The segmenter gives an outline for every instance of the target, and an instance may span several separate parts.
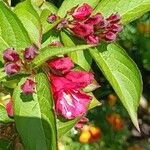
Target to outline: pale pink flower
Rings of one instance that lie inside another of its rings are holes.
[[[12,117],[14,115],[13,110],[13,106],[12,99],[10,99],[8,103],[6,105],[6,110],[8,115]]]

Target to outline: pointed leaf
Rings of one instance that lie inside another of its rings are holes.
[[[107,46],[99,47],[94,49],[90,49],[90,51],[91,55],[96,62],[99,67],[104,74],[107,79],[110,83],[119,97],[124,106],[127,110],[133,122],[137,129],[139,129],[138,125],[137,116],[137,111],[141,94],[142,90],[142,82],[140,73],[136,65],[135,64],[128,56],[122,48],[115,44],[110,44]]]
[[[38,46],[40,47],[41,41],[42,32],[42,28],[39,15],[38,14],[34,8],[30,1],[25,1],[21,3],[20,3],[15,7],[14,11],[19,18],[26,29],[33,43],[34,43]]]
[[[0,16],[1,20],[0,27],[0,51],[2,51],[7,48],[9,47],[13,47],[18,50],[22,50],[23,49],[31,44],[31,42],[27,33],[21,22],[13,12],[1,1],[0,2]],[[2,53],[0,53],[0,60],[2,60]]]
[[[47,77],[44,73],[41,72],[36,75],[35,76],[36,87],[36,91],[37,92],[32,95],[24,95],[19,87],[25,82],[26,78],[24,78],[19,82],[18,86],[14,91],[13,95],[14,105],[14,111],[15,115],[14,117],[17,129],[21,137],[25,147],[25,149],[30,150],[55,150],[57,149],[56,134],[56,129],[55,116],[53,108],[53,102]]]
[[[94,13],[101,12],[103,13],[105,17],[107,17],[113,13],[118,12],[120,15],[121,13],[122,19],[122,23],[124,24],[134,20],[139,17],[143,15],[145,13],[149,11],[150,11],[150,0],[102,0],[98,5],[95,10]]]
[[[87,49],[93,46],[94,45],[78,45],[80,46],[68,47],[46,47],[40,50],[40,54],[34,59],[32,63],[33,67],[37,67],[41,65],[52,57],[54,56],[61,55],[76,51],[81,50]]]

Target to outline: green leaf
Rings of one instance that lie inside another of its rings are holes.
[[[13,146],[11,141],[4,139],[0,139],[0,150],[13,150]]]
[[[19,18],[26,29],[30,37],[30,38],[34,44],[35,43],[38,47],[40,47],[42,35],[42,28],[39,15],[38,14],[34,8],[30,1],[25,1],[21,3],[20,3],[15,7],[14,11],[18,17]]]
[[[36,93],[35,93],[31,95],[24,95],[19,87],[25,82],[26,78],[24,78],[19,82],[18,86],[14,91],[13,95],[14,105],[14,113],[15,113],[14,117],[17,129],[21,137],[25,147],[25,149],[30,150],[56,150],[57,148],[56,133],[56,127],[55,116],[53,108],[53,102],[52,97],[50,91],[50,87],[48,82],[47,77],[44,73],[41,72],[36,75],[35,74],[36,89]]]
[[[47,20],[48,16],[52,13],[57,13],[57,9],[58,10],[53,4],[48,2],[44,2],[41,8],[42,10],[40,17],[42,25],[43,31],[43,33],[45,33],[54,27],[54,24],[51,24],[47,22]]]
[[[122,48],[115,44],[110,44],[107,46],[102,46],[94,49],[90,49],[90,51],[91,55],[96,62],[99,67],[104,74],[107,79],[110,83],[119,97],[124,106],[128,112],[133,122],[137,129],[139,129],[137,118],[137,111],[141,94],[142,90],[142,82],[140,73],[136,65],[135,64],[128,56]]]
[[[103,13],[105,17],[107,17],[113,13],[118,12],[120,15],[121,13],[122,19],[122,23],[125,24],[132,21],[141,16],[145,13],[149,11],[150,11],[150,0],[102,0],[98,5],[95,10],[94,13],[102,12]]]
[[[0,104],[0,122],[6,123],[10,122],[14,122],[12,121],[14,120],[8,117],[6,109],[4,105]]]
[[[76,51],[81,50],[87,49],[93,46],[94,45],[78,45],[80,46],[68,47],[46,47],[40,50],[40,53],[32,62],[33,67],[37,67],[41,65],[52,57],[54,56],[61,55]]]
[[[88,62],[85,57],[85,52],[83,51],[74,51],[76,52],[72,52],[68,54],[69,56],[73,61],[73,62],[77,64],[85,70],[89,71],[91,67],[89,63],[93,60],[91,58],[90,56]],[[76,45],[69,35],[62,31],[61,34],[61,39],[65,47],[66,46],[74,46]]]
[[[57,125],[58,135],[60,139],[64,134],[65,134],[71,130],[74,126],[80,119],[80,117],[78,117],[72,120],[64,120],[60,119],[59,121],[57,118]]]
[[[23,49],[31,44],[31,42],[27,33],[21,22],[13,12],[1,1],[0,2],[0,16],[1,20],[0,27],[0,51],[2,51],[7,48],[9,47],[13,47],[18,50],[18,51]],[[2,57],[2,53],[0,53],[0,61]]]
[[[64,1],[59,9],[58,14],[59,16],[63,18],[63,16],[64,18],[66,14],[68,10],[69,10],[74,7],[78,5],[82,5],[83,3],[87,3],[94,8],[95,8],[95,7],[98,3],[100,0],[64,0]]]

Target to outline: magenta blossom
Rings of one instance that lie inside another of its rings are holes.
[[[90,34],[92,35],[90,35],[86,37],[85,38],[85,39],[88,45],[89,44],[98,44],[100,40],[101,39],[97,36]]]
[[[107,32],[106,32],[102,35],[104,35],[103,39],[109,42],[111,42],[115,40],[116,40],[116,34],[113,32],[109,31]]]
[[[78,8],[72,13],[72,17],[77,20],[84,20],[91,15],[92,11],[93,11],[92,7],[85,3],[80,7]]]
[[[100,24],[100,22],[103,18],[103,17],[101,13],[97,13],[97,14],[88,18],[85,22],[85,24],[93,25],[97,25],[99,22]]]
[[[19,56],[16,51],[12,48],[7,48],[3,53],[3,59],[7,62],[14,62],[19,61],[20,57],[19,59]]]
[[[13,106],[12,99],[10,99],[10,100],[6,105],[6,110],[8,115],[12,117],[14,115],[13,110]]]
[[[109,21],[111,23],[118,23],[120,21],[121,17],[119,13],[113,13],[115,14],[111,14],[107,19],[107,21]]]
[[[69,28],[73,31],[73,33],[80,37],[84,37],[89,35],[93,33],[94,31],[94,29],[92,25],[82,23],[78,22],[74,24],[73,27]]]
[[[53,23],[57,20],[57,16],[54,14],[52,14],[48,16],[47,20],[49,23]]]
[[[24,94],[30,94],[35,93],[35,87],[36,83],[31,79],[27,79],[24,84],[21,85],[21,89]]]
[[[33,45],[29,47],[24,50],[24,58],[28,61],[33,60],[38,53],[38,50],[36,46]]]
[[[92,97],[80,91],[72,90],[68,90],[66,91],[61,91],[57,93],[54,97],[55,97],[56,103],[55,108],[56,106],[56,112],[57,114],[61,114],[64,118],[69,119],[74,119],[75,117],[83,115],[87,110],[87,106],[90,101],[92,98]]]
[[[47,62],[50,68],[51,68],[56,71],[58,71],[63,74],[64,74],[70,71],[74,66],[73,62],[72,61],[69,57],[61,57],[59,58],[58,58],[51,60]]]
[[[65,78],[69,80],[69,82],[70,80],[72,84],[76,85],[76,87],[82,89],[80,88],[84,88],[90,84],[91,84],[94,79],[94,75],[91,73],[83,71],[71,71],[67,74],[66,74]]]
[[[5,70],[6,74],[11,75],[18,73],[20,70],[20,65],[16,63],[7,63],[4,68],[5,68]]]

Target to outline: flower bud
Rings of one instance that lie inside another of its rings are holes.
[[[93,25],[97,25],[99,22],[100,24],[100,22],[103,18],[102,14],[101,13],[97,13],[97,14],[89,18],[85,21],[85,24]]]
[[[72,28],[71,29],[74,33],[75,34],[80,37],[84,37],[89,35],[93,33],[94,31],[93,26],[91,26],[91,25],[78,22],[79,23],[74,24]]]
[[[72,17],[76,20],[84,20],[91,15],[92,11],[93,11],[92,7],[85,3],[80,7],[78,8],[73,12]]]
[[[33,60],[38,53],[38,50],[36,46],[33,45],[29,47],[24,50],[24,58],[28,61],[29,61]]]
[[[7,62],[14,62],[19,61],[20,57],[19,59],[19,56],[16,51],[12,48],[7,48],[3,53],[3,59]]]
[[[57,16],[54,14],[52,14],[48,16],[47,20],[49,23],[53,23],[57,20]]]
[[[31,79],[27,79],[24,84],[21,85],[21,89],[24,94],[30,94],[35,93],[35,87],[36,83],[32,80]]]
[[[103,39],[109,42],[111,42],[115,40],[116,40],[116,34],[110,31],[106,31],[108,32],[104,32],[103,35]]]
[[[59,58],[58,58],[51,60],[47,62],[50,68],[55,69],[53,70],[58,71],[63,74],[64,74],[68,72],[74,67],[74,63],[72,61],[69,57],[61,57]]]
[[[11,75],[18,73],[20,70],[20,65],[16,63],[7,63],[5,66],[5,70],[6,74]]]
[[[116,23],[120,21],[121,17],[119,13],[114,13],[116,14],[113,14],[107,18],[107,22],[108,21],[111,23]]]
[[[56,29],[59,30],[60,30],[68,25],[68,20],[66,19],[64,19],[57,25]]]
[[[12,99],[10,99],[10,100],[6,105],[6,110],[8,115],[12,117],[14,115],[13,110],[13,106]]]
[[[117,24],[112,24],[108,29],[113,32],[116,33],[121,32],[123,28],[122,27],[121,25]]]
[[[91,34],[92,35],[87,36],[85,39],[88,44],[98,44],[99,42],[99,37]]]

